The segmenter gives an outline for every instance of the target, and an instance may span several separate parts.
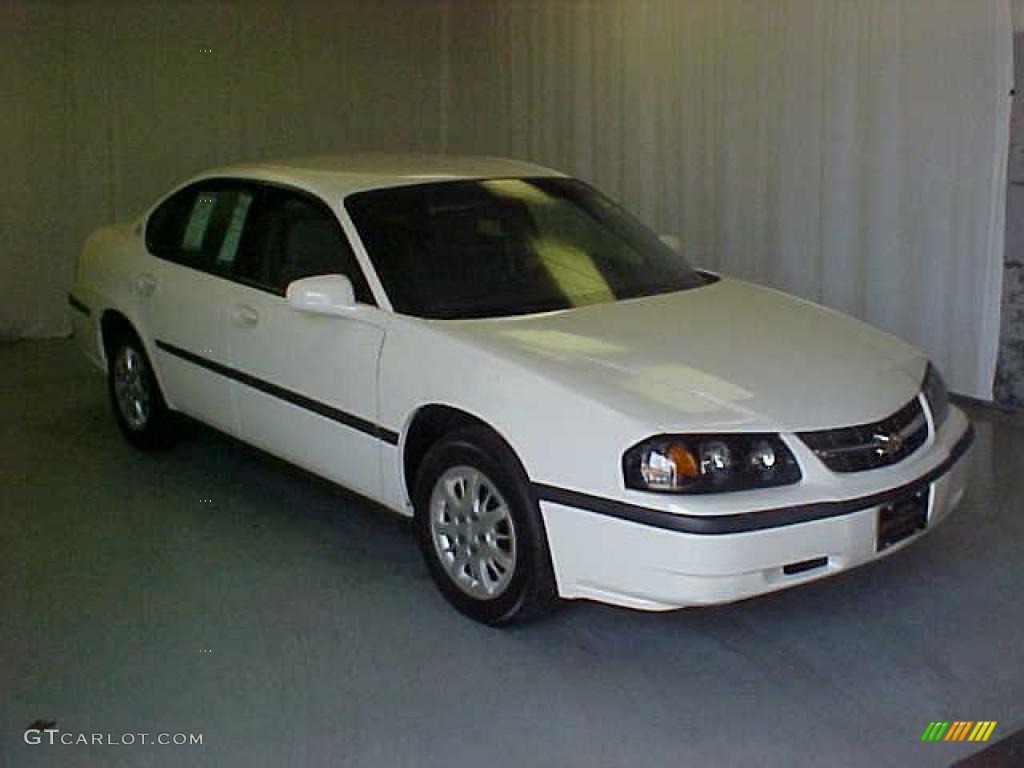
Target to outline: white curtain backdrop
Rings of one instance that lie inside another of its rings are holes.
[[[135,214],[176,180],[205,166],[261,156],[369,148],[488,153],[523,157],[576,173],[622,201],[661,231],[679,233],[693,263],[781,287],[866,319],[919,345],[940,364],[955,391],[990,398],[997,344],[1012,46],[1010,0],[353,0],[348,2],[95,0],[0,3],[0,106],[7,121],[0,135],[5,184],[0,185],[0,338],[59,334],[68,330],[66,299],[76,253],[91,227]]]
[[[955,391],[990,400],[998,340],[1008,120],[1012,79],[1012,32],[1009,0],[796,0],[760,2],[750,0],[574,2],[456,2],[449,3],[444,33],[448,57],[442,68],[443,142],[449,151],[514,155],[571,171],[616,197],[662,231],[679,233],[692,263],[773,285],[863,318],[920,346],[938,363]]]

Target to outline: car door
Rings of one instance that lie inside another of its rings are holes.
[[[223,372],[230,363],[227,335],[228,312],[237,286],[228,276],[240,248],[256,198],[257,188],[242,180],[216,179],[195,183],[175,193],[155,210],[146,224],[146,247],[154,257],[132,278],[145,331],[154,344],[156,366],[164,392],[173,407],[229,433],[240,433],[230,380]]]
[[[383,433],[375,425],[377,410],[377,365],[384,338],[384,314],[375,307],[370,290],[334,213],[322,200],[304,192],[264,184],[253,241],[254,246],[236,266],[236,275],[246,284],[229,308],[228,337],[231,359],[240,376],[234,386],[243,440],[371,497],[379,497],[379,452]],[[291,309],[285,298],[286,286],[295,279],[323,274],[344,274],[351,279],[359,305],[349,317],[330,317]]]

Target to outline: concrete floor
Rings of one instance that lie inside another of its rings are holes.
[[[405,522],[310,476],[200,427],[166,455],[138,454],[120,438],[108,410],[103,382],[66,340],[0,345],[0,766],[320,766],[534,766],[947,765],[977,750],[977,745],[918,741],[930,719],[999,720],[993,741],[1024,727],[1024,425],[988,411],[973,411],[978,433],[973,482],[963,508],[918,545],[882,562],[833,579],[734,606],[647,615],[590,604],[574,604],[543,623],[509,631],[488,630],[460,617],[434,592]],[[35,720],[54,721],[63,733],[203,733],[203,746],[27,746],[21,733]]]

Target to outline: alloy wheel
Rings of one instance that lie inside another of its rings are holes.
[[[132,430],[141,431],[146,427],[150,414],[150,403],[151,399],[147,365],[141,354],[131,346],[120,347],[114,363],[114,387],[117,405],[121,415]]]
[[[508,504],[491,480],[482,472],[471,466],[456,466],[448,469],[435,481],[430,500],[430,533],[435,551],[448,577],[467,595],[480,600],[494,599],[507,589],[516,569],[516,532]]]

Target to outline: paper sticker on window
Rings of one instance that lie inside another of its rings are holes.
[[[184,235],[182,246],[185,251],[197,252],[201,251],[212,214],[216,205],[216,198],[213,194],[205,193],[198,196],[193,206]]]
[[[252,200],[252,195],[243,192],[238,195],[222,244],[217,256],[217,263],[221,265],[232,265],[236,256],[241,235],[249,206]]]

